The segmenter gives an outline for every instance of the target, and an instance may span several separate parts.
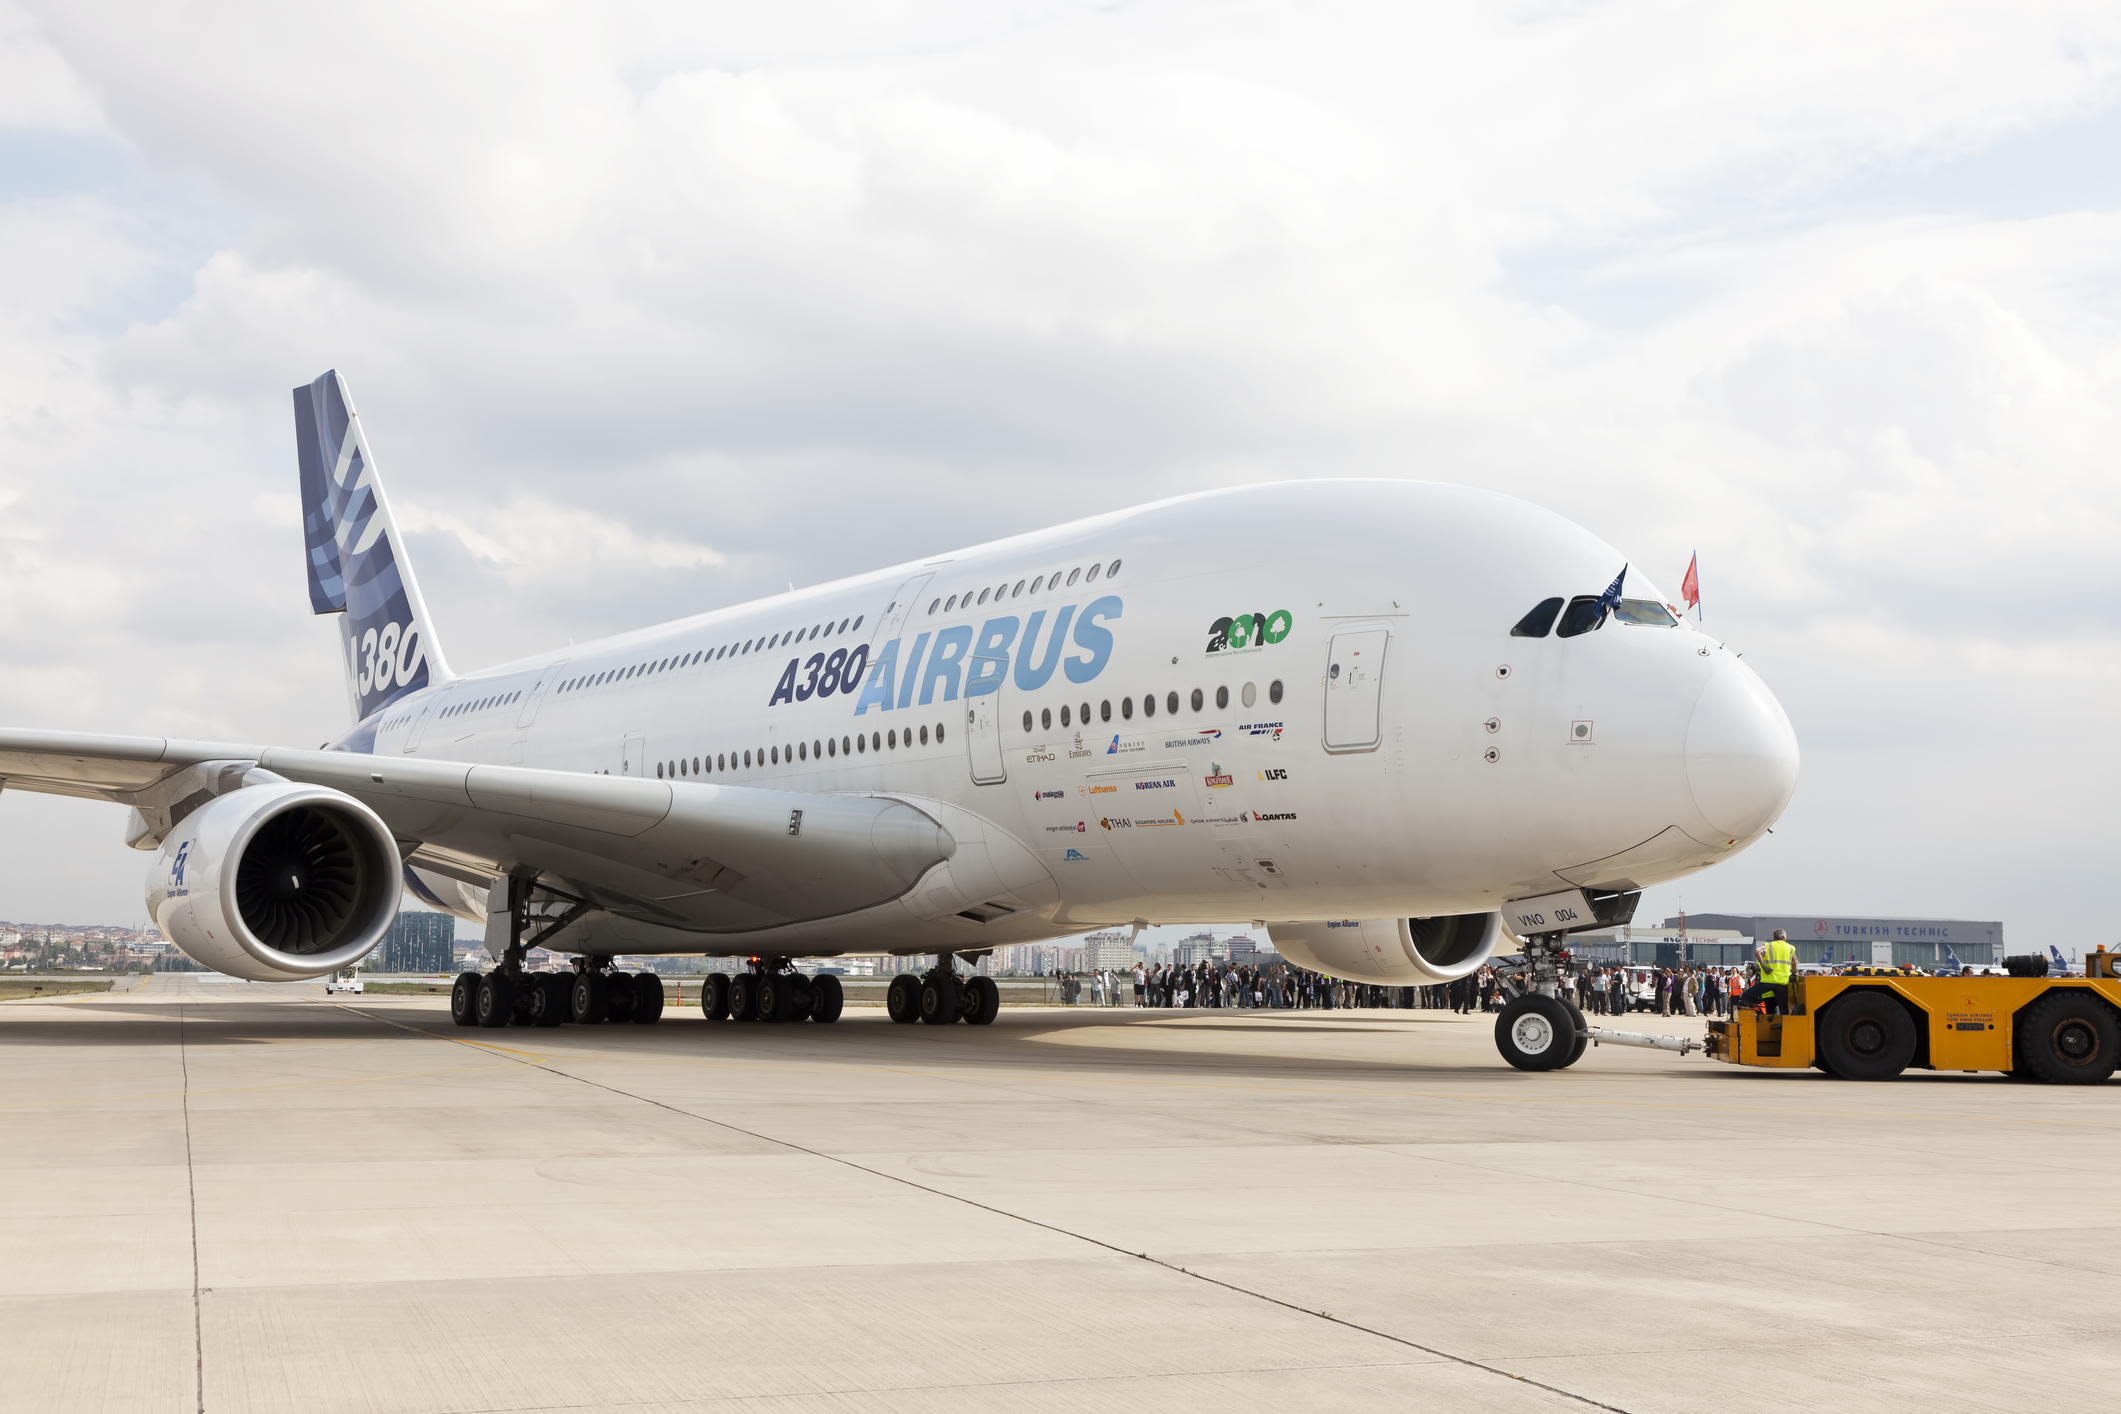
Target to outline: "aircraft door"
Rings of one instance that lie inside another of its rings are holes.
[[[439,693],[431,695],[408,731],[402,751],[408,753],[416,751],[420,745],[429,722],[437,717],[456,695],[454,689],[446,689]]]
[[[1325,720],[1324,745],[1329,752],[1374,750],[1381,742],[1380,709],[1381,683],[1390,631],[1385,627],[1341,628],[1330,640],[1325,689]]]
[[[1000,695],[998,691],[969,699],[966,713],[967,721],[966,732],[972,779],[977,785],[998,784],[1006,781],[1006,770],[1003,759]]]
[[[900,587],[885,611],[877,620],[870,642],[874,645],[885,644],[898,634],[914,607],[918,597],[932,578],[932,572],[912,577]]]
[[[636,779],[644,778],[646,771],[645,748],[645,736],[641,733],[630,733],[624,737],[622,745],[622,775]]]
[[[533,723],[543,697],[552,686],[558,682],[569,660],[562,660],[541,671],[533,688],[526,698],[516,726],[520,730],[529,728]]]

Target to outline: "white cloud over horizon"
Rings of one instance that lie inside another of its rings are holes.
[[[287,389],[334,365],[349,376],[454,664],[473,665],[1173,493],[1290,476],[1404,475],[1477,484],[1546,504],[1617,544],[1669,592],[1698,548],[1709,615],[1789,706],[1807,753],[1797,800],[1771,840],[1684,886],[1688,909],[2001,916],[2014,943],[2115,941],[2102,909],[2116,770],[2121,413],[2121,6],[1534,3],[1501,6],[908,4],[888,6],[149,7],[0,3],[0,721],[310,744],[343,722],[336,651],[303,595]],[[71,921],[137,919],[143,858],[118,848],[115,811],[0,793],[0,916]]]

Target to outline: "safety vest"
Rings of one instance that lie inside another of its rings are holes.
[[[1763,945],[1760,965],[1761,979],[1764,983],[1786,984],[1790,981],[1795,957],[1794,945],[1786,940],[1772,939]]]

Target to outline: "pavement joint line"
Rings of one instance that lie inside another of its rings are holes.
[[[966,1206],[1059,1235],[1118,1255],[1142,1261],[1161,1269],[1311,1318],[1390,1342],[1455,1364],[1537,1388],[1582,1405],[1616,1414],[1631,1414],[1624,1408],[1493,1365],[1433,1347],[1231,1282],[1187,1269],[1172,1262],[1051,1223],[1013,1212],[775,1136],[769,1135],[571,1073],[537,1060],[523,1059],[521,1064],[701,1123],[705,1123]],[[365,1013],[341,1002],[331,1004],[390,1026],[447,1043],[473,1045],[478,1043]]]
[[[185,1147],[192,1267],[192,1302],[194,1309],[195,1391],[198,1414],[205,1414],[203,1374],[203,1323],[195,1166],[192,1143],[185,1007],[180,1004],[178,1008],[178,1045],[184,1088],[182,1109]]]
[[[354,1085],[413,1078],[427,1078],[444,1075],[469,1075],[503,1069],[500,1064],[485,1066],[457,1067],[371,1076],[356,1076],[209,1089],[187,1089],[176,1092],[144,1092],[127,1095],[92,1097],[77,1100],[28,1102],[13,1104],[0,1104],[0,1113],[45,1108],[74,1107],[176,1097],[188,1101],[193,1096],[225,1095],[341,1085]]]

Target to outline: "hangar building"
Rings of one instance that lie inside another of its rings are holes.
[[[1843,963],[1854,962],[1931,967],[1946,961],[1946,946],[1964,963],[1971,966],[2000,965],[2004,955],[2003,924],[1999,921],[1811,915],[1751,915],[1691,914],[1684,920],[1689,931],[1731,930],[1748,939],[1767,939],[1777,927],[1785,930],[1800,963]],[[1666,928],[1677,928],[1679,918],[1666,919]]]

